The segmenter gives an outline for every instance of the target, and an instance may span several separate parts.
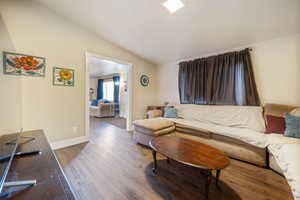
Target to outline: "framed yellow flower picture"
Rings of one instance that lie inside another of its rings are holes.
[[[44,77],[45,75],[45,67],[46,63],[45,58],[41,57],[34,56],[16,53],[7,52],[3,52],[3,63],[4,71],[3,69],[4,74],[11,75],[35,76],[40,77]]]
[[[54,67],[53,70],[53,85],[60,86],[74,86],[74,70],[72,69],[56,67]]]

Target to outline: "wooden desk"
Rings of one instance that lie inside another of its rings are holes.
[[[23,136],[28,136],[35,137],[35,140],[25,144],[20,145],[17,151],[29,151],[38,150],[42,151],[42,155],[37,155],[27,156],[20,158],[16,158],[14,159],[6,181],[11,181],[31,179],[37,179],[37,185],[30,187],[20,192],[14,194],[10,197],[5,199],[20,200],[55,200],[74,200],[75,198],[64,174],[48,142],[42,130],[35,130],[22,133]],[[11,138],[14,137],[11,135],[5,135],[0,137],[0,145],[2,145]],[[0,152],[1,156],[6,152]],[[1,162],[0,165],[4,165]]]

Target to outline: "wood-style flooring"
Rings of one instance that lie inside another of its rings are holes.
[[[158,174],[154,175],[151,170],[153,162],[150,150],[134,143],[130,133],[109,123],[104,120],[98,119],[91,119],[91,136],[92,138],[90,142],[62,149],[56,151],[56,154],[71,185],[78,200],[199,200],[204,199],[204,181],[200,170],[190,167],[184,166],[174,161],[169,165],[162,156],[158,156]],[[260,168],[240,161],[232,160],[230,166],[223,171],[220,180],[220,189],[216,188],[214,180],[212,182],[209,195],[209,200],[293,200],[290,189],[285,179],[271,170]]]
[[[118,127],[122,129],[126,129],[126,118],[120,117],[106,117],[102,118],[91,118],[92,121],[96,121],[94,120],[98,121],[105,122]]]

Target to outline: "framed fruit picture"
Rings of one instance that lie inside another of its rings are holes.
[[[34,56],[16,53],[8,52],[3,52],[3,64],[4,70],[3,68],[3,73],[9,75],[16,75],[29,76],[44,77],[45,75],[45,69],[46,63],[45,58],[41,57]]]
[[[53,85],[60,86],[74,86],[74,71],[73,69],[57,67],[54,67],[53,70]]]

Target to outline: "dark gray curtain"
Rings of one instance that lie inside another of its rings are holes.
[[[250,53],[249,48],[241,51],[231,52],[219,55],[179,63],[179,91],[181,103],[188,104],[198,104],[221,105],[247,105],[256,106],[260,105],[260,102],[254,77]]]

